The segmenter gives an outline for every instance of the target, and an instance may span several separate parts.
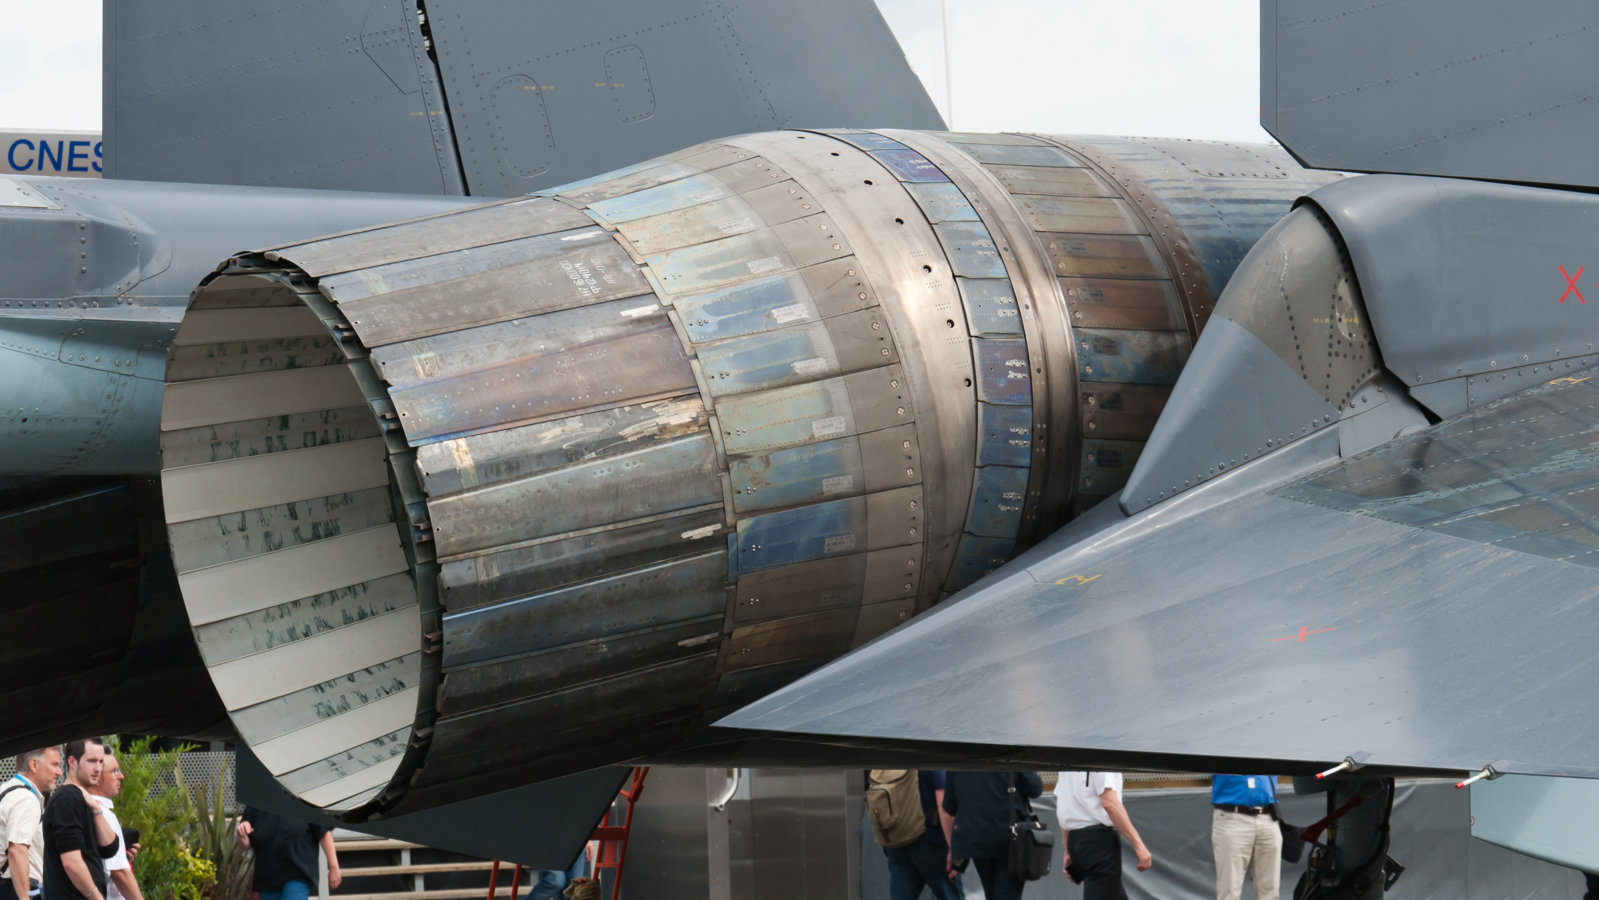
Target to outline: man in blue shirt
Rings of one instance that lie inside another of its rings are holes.
[[[1238,900],[1242,890],[1244,875],[1247,869],[1253,882],[1257,900],[1279,900],[1281,836],[1275,816],[1276,778],[1269,775],[1214,775],[1211,800],[1213,808],[1212,842],[1217,872],[1216,893],[1218,900]]]
[[[925,884],[935,900],[961,900],[962,892],[954,876],[950,874],[949,838],[953,817],[941,810],[947,780],[942,770],[918,770],[918,784],[921,806],[925,821],[925,831],[916,842],[903,847],[883,849],[888,861],[890,878],[890,893],[892,900],[918,900]]]

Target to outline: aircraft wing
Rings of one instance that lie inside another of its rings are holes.
[[[1387,769],[1599,775],[1592,748],[1590,690],[1599,670],[1592,648],[1599,635],[1599,533],[1594,526],[1599,483],[1599,385],[1585,375],[1537,388],[1274,486],[1254,488],[1217,504],[1122,523],[1074,543],[1081,530],[1069,529],[1034,550],[1022,567],[722,722],[731,726],[880,741],[911,740],[1003,746],[1005,755],[1063,767],[1141,765],[1209,771],[1211,759],[1248,760],[1252,771],[1309,772],[1348,757]]]
[[[1257,242],[1230,282],[1121,493],[933,612],[719,722],[726,727],[801,734],[832,742],[940,742],[956,756],[1067,767],[1312,772],[1347,758],[1385,770],[1598,775],[1591,723],[1599,590],[1599,389],[1593,379],[1595,324],[1584,303],[1560,297],[1560,264],[1574,266],[1599,207],[1565,192],[1375,175],[1323,187]]]
[[[765,0],[610,0],[603,4],[532,4],[515,0],[372,0],[265,7],[245,0],[170,0],[156,4],[107,1],[104,31],[105,176],[125,179],[514,197],[726,135],[794,126],[942,128],[943,122],[871,0],[825,0],[796,4]]]

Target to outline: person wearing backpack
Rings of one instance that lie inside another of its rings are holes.
[[[986,900],[1019,900],[1025,883],[1010,872],[1009,862],[1011,835],[1010,823],[1031,815],[1027,800],[1042,796],[1042,780],[1036,772],[952,772],[947,773],[942,809],[953,817],[951,843],[953,861],[971,860],[976,867]]]
[[[953,819],[940,807],[945,793],[946,776],[942,770],[872,770],[868,773],[867,806],[876,841],[882,846],[889,866],[891,900],[918,900],[925,885],[935,900],[961,900],[962,892],[949,866],[949,839]]]
[[[16,757],[16,773],[0,791],[0,844],[6,847],[5,861],[0,871],[0,900],[25,900],[39,897],[43,866],[43,834],[41,821],[43,801],[53,789],[61,774],[61,749],[52,746],[22,753]]]

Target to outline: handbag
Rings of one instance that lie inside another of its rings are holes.
[[[1020,798],[1026,809],[1026,817],[1018,818],[1016,801],[1018,793],[1015,774],[1012,773],[1009,789],[1010,837],[1008,860],[1008,868],[1013,877],[1023,881],[1037,881],[1049,873],[1052,852],[1055,844],[1055,833],[1040,821],[1025,796]]]
[[[1278,826],[1281,837],[1281,859],[1291,864],[1296,864],[1301,860],[1306,842],[1301,835],[1301,829],[1289,824],[1280,817],[1277,805],[1273,804],[1271,808],[1271,813]]]

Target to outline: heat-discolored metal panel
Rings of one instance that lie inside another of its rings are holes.
[[[1075,334],[1080,377],[1083,381],[1157,385],[1174,384],[1192,348],[1186,332],[1163,332],[1120,330],[1076,329]]]
[[[963,533],[960,538],[955,560],[950,570],[946,584],[946,590],[958,590],[993,572],[1010,560],[1015,548],[1015,540],[1007,538],[985,538]]]
[[[751,280],[706,294],[672,297],[672,303],[679,312],[685,329],[692,341],[702,343],[762,332],[819,319],[821,315],[802,277],[796,273]]]
[[[447,214],[268,251],[268,258],[288,258],[308,274],[315,277],[498,243],[509,239],[565,231],[593,224],[580,212],[562,204],[542,199],[525,199],[472,209],[469,217],[454,218]]]
[[[357,669],[347,674],[254,705],[231,711],[230,715],[243,731],[255,734],[286,734],[333,716],[339,715],[412,688],[420,683],[420,653],[413,652],[396,659]]]
[[[447,669],[690,619],[698,619],[724,612],[727,598],[727,554],[720,550],[500,603],[444,616],[443,665]],[[649,597],[649,603],[637,603],[639,597]]]
[[[1186,326],[1181,300],[1173,283],[1166,280],[1142,280],[1099,278],[1061,278],[1060,282],[1074,327],[1168,331],[1184,330]]]
[[[969,329],[974,336],[1021,336],[1024,331],[1014,289],[1009,280],[1001,278],[957,278]]]
[[[986,227],[982,223],[950,222],[936,225],[935,230],[956,275],[971,278],[1005,278],[1007,273],[998,248]]]
[[[724,671],[730,672],[802,659],[835,656],[848,647],[853,627],[860,613],[853,608],[820,612],[743,626],[734,629],[727,644]]]
[[[446,380],[501,365],[558,354],[575,346],[590,345],[603,355],[609,343],[649,330],[669,327],[664,307],[651,300],[619,300],[436,335],[372,349],[371,357],[384,381],[400,391],[420,382]]]
[[[986,169],[998,179],[1012,195],[1038,195],[1062,197],[1093,197],[1116,198],[1120,195],[1097,174],[1087,168],[1074,168],[1004,165],[986,165]]]
[[[752,231],[762,226],[762,217],[751,204],[736,196],[617,224],[617,228],[639,254],[653,254]]]
[[[950,182],[908,183],[905,188],[915,199],[930,223],[958,221],[977,221],[979,217],[976,211],[960,190]]]
[[[734,194],[718,177],[701,174],[687,177],[654,187],[588,202],[587,206],[607,221],[618,224],[651,217],[728,198]]]
[[[730,573],[736,578],[742,574],[810,560],[856,553],[867,549],[867,505],[865,497],[855,497],[740,519],[735,535],[729,535],[733,555],[730,561]]]
[[[376,580],[406,570],[407,564],[394,529],[385,527],[369,529],[180,574],[178,580],[186,598],[190,621],[196,627],[273,606],[287,598],[308,598],[321,593]]]
[[[1145,236],[1070,234],[1049,233],[1039,235],[1058,276],[1142,278],[1169,278],[1168,270],[1152,240]]]
[[[676,161],[661,162],[653,160],[568,184],[553,190],[556,195],[581,206],[589,206],[609,199],[639,192],[701,174],[698,168]]]
[[[729,454],[789,446],[840,437],[910,421],[909,394],[900,368],[892,366],[843,377],[719,400],[717,408],[723,443]]]
[[[1081,493],[1102,496],[1113,493],[1125,484],[1145,446],[1142,441],[1129,441],[1084,439],[1080,467]]]
[[[861,602],[868,563],[868,554],[855,554],[850,556],[809,561],[743,575],[738,579],[732,621],[737,626],[802,614],[824,609],[853,607]]]
[[[516,255],[523,259],[489,271],[459,275],[413,286],[371,280],[381,276],[364,269],[359,275],[368,277],[357,292],[330,287],[329,294],[371,347],[625,297],[640,297],[646,303],[652,290],[623,248],[607,233],[595,229],[566,233],[564,243],[555,236],[534,239]],[[441,266],[432,273],[449,273],[452,269]]]
[[[983,402],[1027,406],[1032,403],[1031,375],[1025,341],[977,339],[972,342],[978,370],[977,396]]]
[[[865,480],[859,439],[854,436],[733,458],[728,463],[735,511],[742,512],[779,508],[863,493]]]
[[[1034,145],[1022,145],[1018,143],[961,143],[958,148],[982,163],[1021,166],[1082,168],[1081,163],[1062,151],[1053,147]]]
[[[1004,466],[987,466],[978,469],[973,485],[967,531],[978,536],[1014,538],[1020,526],[1029,473],[1027,469]]]
[[[925,157],[913,150],[907,148],[870,151],[871,155],[882,163],[902,181],[914,183],[919,182],[944,182],[949,180],[947,176]]]
[[[1171,394],[1171,387],[1162,385],[1131,385],[1084,382],[1081,390],[1083,428],[1087,436],[1108,439],[1141,439],[1149,434]]]
[[[440,713],[453,716],[471,710],[519,700],[550,685],[579,684],[612,677],[627,671],[651,667],[702,654],[721,638],[722,614],[530,652],[520,656],[455,668],[446,674],[441,692]]]
[[[494,484],[432,500],[428,507],[439,555],[449,556],[597,526],[717,502],[722,495],[714,446],[709,435],[698,435],[615,456],[578,463],[535,476]],[[536,518],[525,513],[534,509],[541,511]]]
[[[696,555],[725,546],[725,518],[719,503],[716,507],[658,516],[590,530],[444,562],[439,573],[445,608],[457,612],[588,580],[597,579],[664,560]]]
[[[793,268],[794,264],[783,245],[770,230],[763,230],[684,248],[645,256],[651,271],[669,293],[679,294],[709,290]]]
[[[692,388],[695,383],[681,345],[669,323],[657,320],[659,324],[618,335],[601,348],[575,348],[536,355],[477,370],[458,378],[423,381],[391,395],[409,439],[417,443],[482,429],[540,420],[606,404],[626,404],[675,395]],[[637,379],[618,383],[604,370],[578,365],[593,358],[597,352],[621,360],[628,360]]]
[[[696,395],[616,407],[535,424],[492,431],[426,444],[417,448],[417,467],[427,493],[437,496],[530,476],[570,464],[651,446],[660,442],[693,435],[703,429],[710,415]]]
[[[821,321],[731,340],[698,348],[697,353],[707,386],[713,397],[784,386],[840,374],[842,368],[827,327]]]
[[[978,403],[978,444],[977,463],[983,466],[1028,466],[1032,455],[1033,413],[1029,407]]]
[[[804,267],[850,255],[851,251],[833,217],[823,214],[787,222],[773,226],[771,230],[777,237],[796,266]]]
[[[1085,198],[1048,196],[1032,194],[1014,194],[1013,198],[1036,230],[1043,232],[1066,232],[1137,235],[1145,233],[1145,227],[1126,203],[1119,199],[1092,197]]]

